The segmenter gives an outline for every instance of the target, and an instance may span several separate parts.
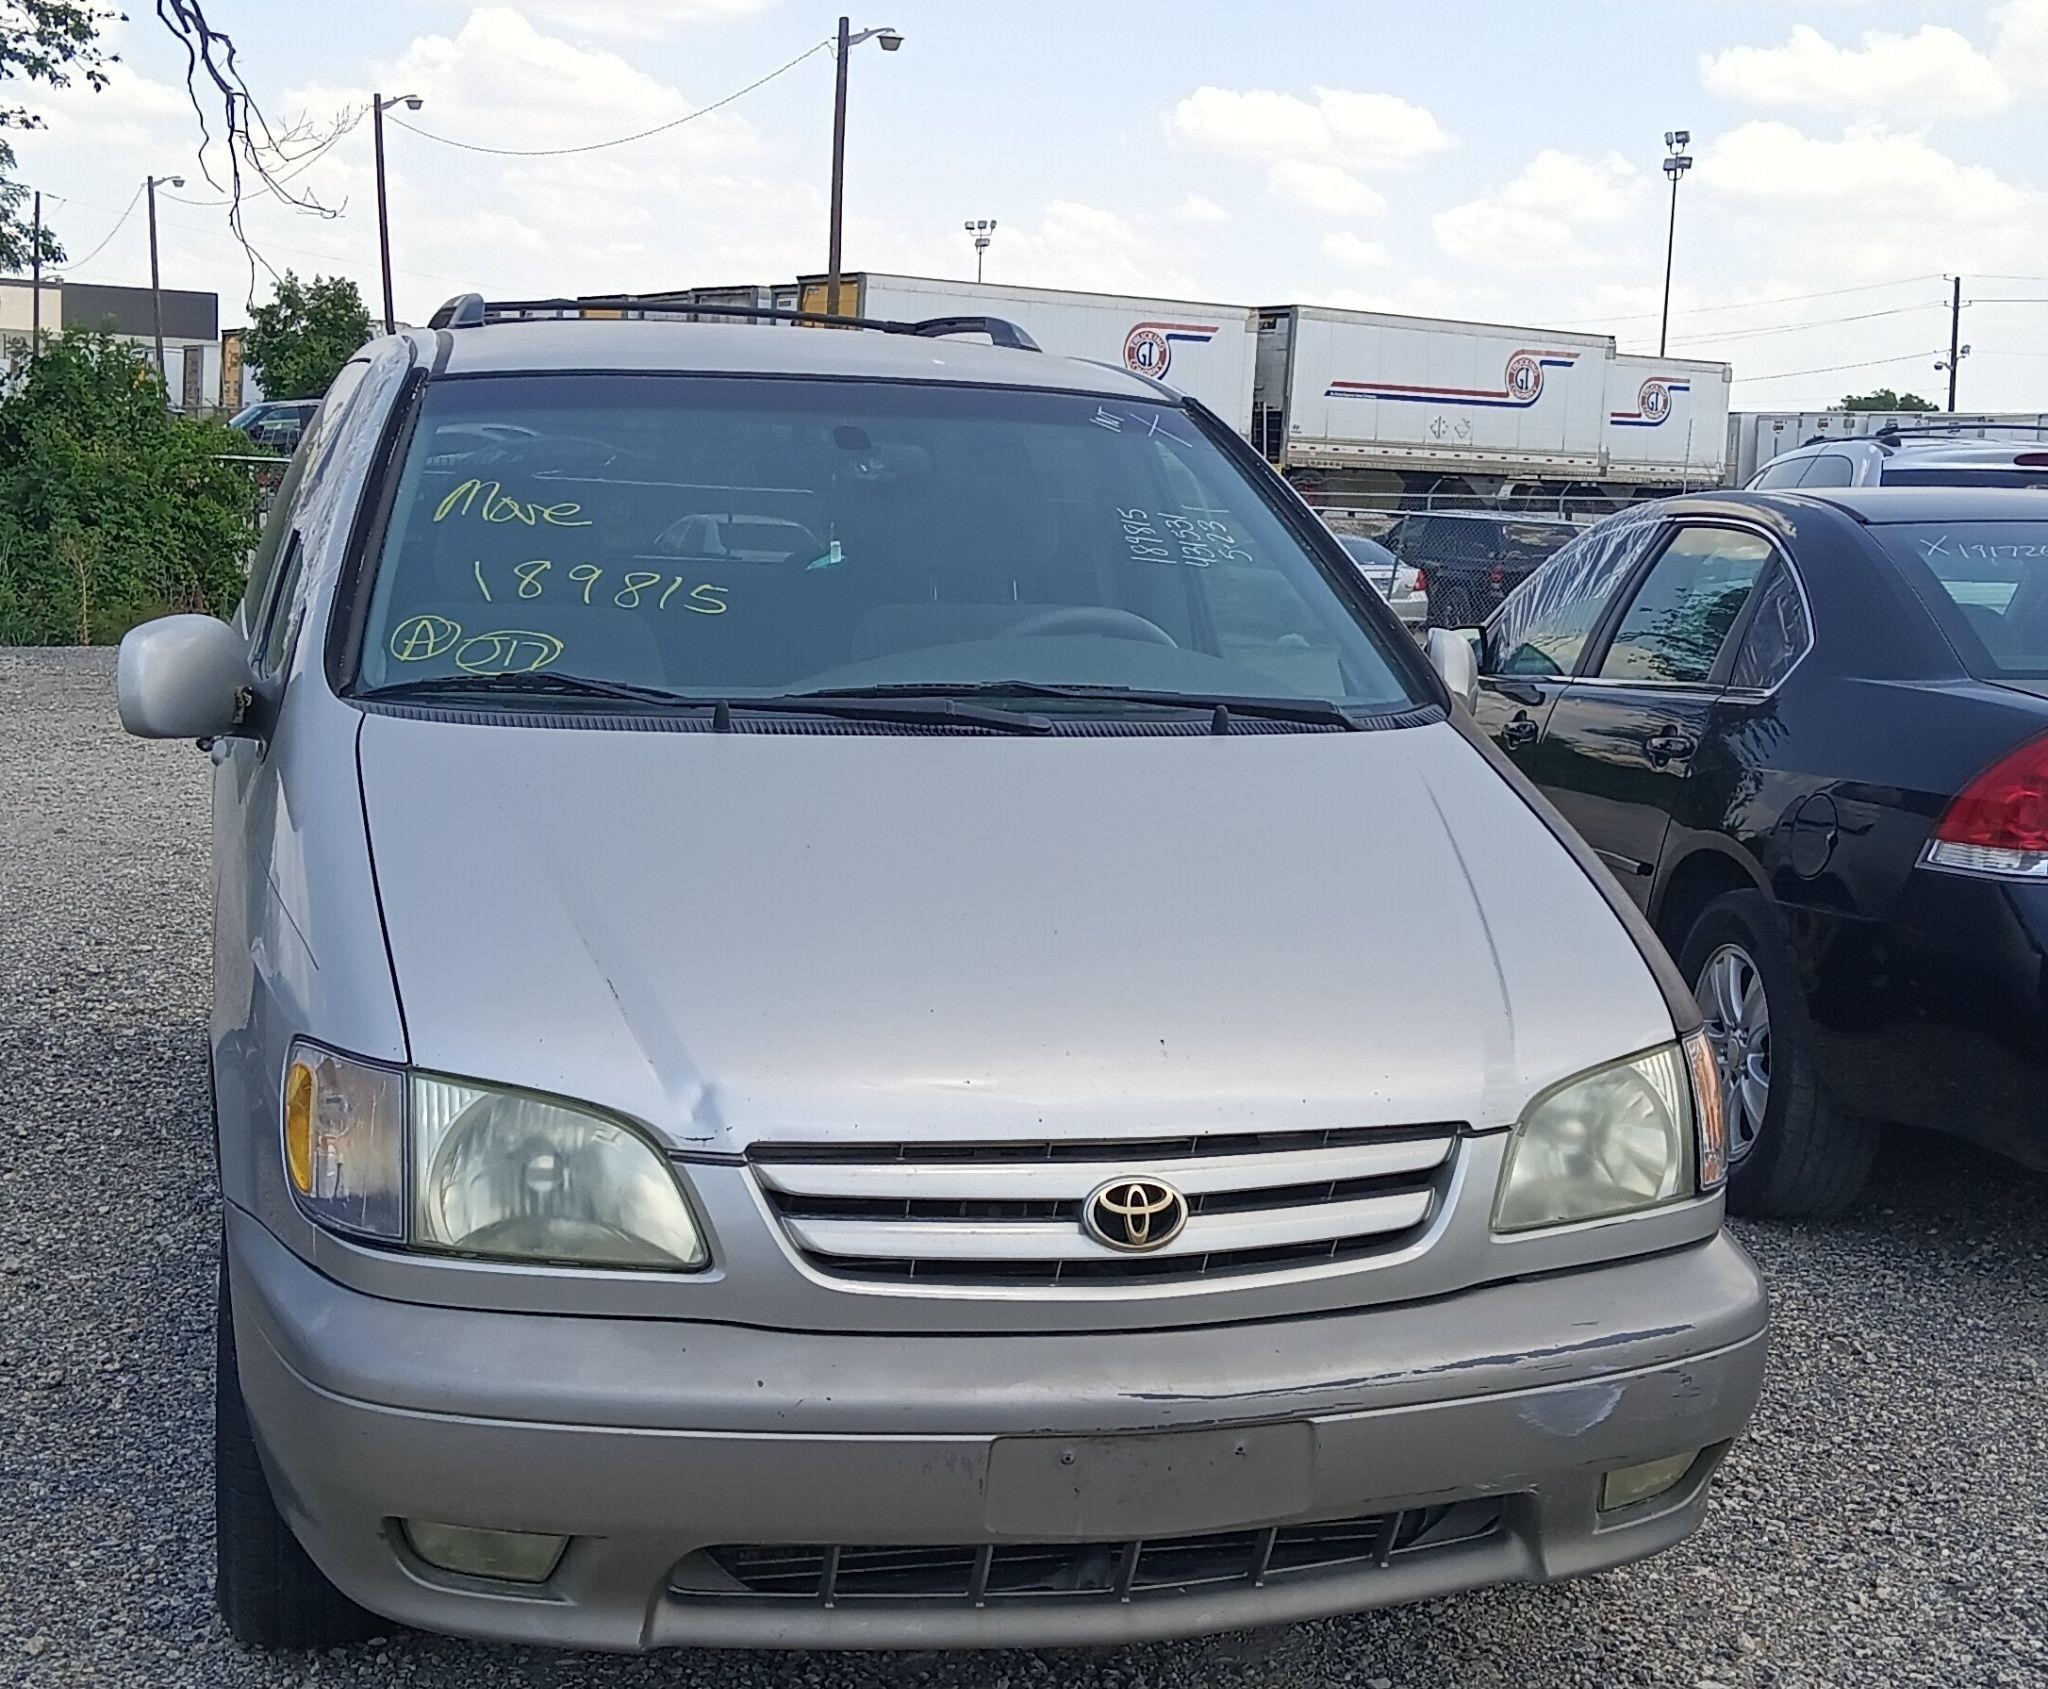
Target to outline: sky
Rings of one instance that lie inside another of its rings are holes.
[[[1906,4],[1893,0],[1266,0],[864,1],[852,24],[900,29],[903,49],[851,53],[845,267],[962,278],[974,274],[966,218],[997,218],[988,279],[1247,304],[1306,302],[1615,333],[1624,349],[1656,349],[1666,236],[1665,131],[1689,129],[1695,165],[1679,187],[1670,351],[1732,364],[1740,409],[1810,409],[1877,385],[1943,394],[1950,274],[1963,275],[1964,409],[2048,409],[2048,0]],[[803,0],[207,0],[273,124],[354,125],[293,180],[339,216],[320,217],[262,197],[247,212],[254,245],[276,270],[352,276],[379,310],[369,92],[423,97],[386,135],[397,316],[417,322],[459,290],[511,297],[785,280],[825,268],[833,60],[820,50],[839,14]],[[48,127],[15,136],[23,180],[40,190],[79,280],[147,283],[146,221],[134,198],[145,174],[184,174],[159,205],[163,284],[219,291],[224,325],[245,320],[249,269],[203,170],[178,47],[143,6],[107,36],[121,57],[104,92],[23,90]],[[650,138],[594,152],[505,157],[458,147],[569,149],[654,127],[728,97],[793,60],[795,66],[720,108]]]

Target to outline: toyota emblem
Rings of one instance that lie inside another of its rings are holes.
[[[1099,1187],[1085,1201],[1082,1212],[1084,1228],[1095,1239],[1112,1249],[1133,1254],[1161,1249],[1181,1233],[1189,1217],[1189,1205],[1183,1193],[1161,1180],[1143,1177],[1121,1177]]]

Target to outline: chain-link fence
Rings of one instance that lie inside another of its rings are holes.
[[[1330,507],[1316,512],[1335,532],[1364,535],[1387,547],[1403,563],[1423,571],[1429,602],[1428,626],[1453,628],[1477,626],[1516,587],[1585,526],[1568,518],[1547,518],[1507,512],[1429,511]]]

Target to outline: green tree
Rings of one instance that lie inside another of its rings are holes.
[[[1866,394],[1844,396],[1837,408],[1846,411],[1892,412],[1931,412],[1939,408],[1934,402],[1911,392],[1900,394],[1886,387]]]
[[[241,593],[259,494],[244,465],[221,461],[222,454],[247,453],[245,438],[223,424],[170,414],[163,385],[142,348],[103,334],[73,331],[46,341],[41,356],[29,361],[18,342],[0,406],[0,644],[105,643],[150,616],[181,610],[227,613]]]
[[[95,91],[105,85],[104,57],[97,44],[98,28],[116,14],[77,0],[0,0],[0,84],[24,80],[54,87],[69,86],[75,69]],[[27,270],[38,255],[34,226],[22,213],[30,191],[14,178],[18,163],[11,144],[0,138],[0,273]],[[41,127],[41,119],[17,103],[0,103],[0,130]],[[47,226],[42,231],[39,257],[46,266],[63,262],[66,253]]]
[[[355,283],[343,277],[316,277],[304,284],[288,269],[279,281],[272,302],[254,308],[244,342],[244,359],[256,372],[266,397],[286,399],[322,396],[340,369],[371,335],[371,320]]]

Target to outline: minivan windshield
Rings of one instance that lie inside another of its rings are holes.
[[[686,375],[554,374],[448,377],[425,388],[371,585],[355,690],[363,694],[443,677],[486,706],[501,706],[526,674],[558,695],[572,677],[684,699],[743,699],[833,691],[991,691],[1004,682],[1220,698],[1330,701],[1364,711],[1400,710],[1419,700],[1355,586],[1310,551],[1251,479],[1180,405],[1143,399],[938,383]]]
[[[2039,521],[1968,521],[1949,524],[1905,524],[1873,526],[1871,530],[1887,546],[1961,650],[1970,669],[1981,674],[2048,679],[2048,513]]]

